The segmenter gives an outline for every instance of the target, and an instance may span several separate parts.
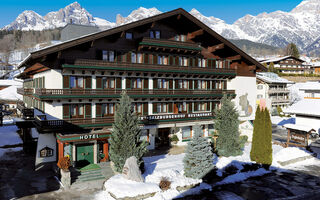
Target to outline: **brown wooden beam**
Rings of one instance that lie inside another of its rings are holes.
[[[155,24],[155,23],[154,21],[151,25],[151,28],[154,28]]]
[[[95,40],[92,40],[90,47],[93,47]]]
[[[224,43],[220,43],[222,44],[215,45],[210,47],[208,47],[208,51],[211,52],[211,53],[224,48]]]
[[[121,36],[121,38],[125,36],[125,31],[122,31],[121,34],[120,38]]]
[[[248,66],[249,70],[252,71],[252,70],[256,70],[256,66],[254,65],[250,65],[252,66]]]
[[[235,56],[227,57],[226,59],[231,61],[240,60],[241,59],[241,55],[237,55]]]
[[[180,20],[181,19],[181,15],[180,13],[177,17],[177,20]]]
[[[204,33],[203,29],[202,29],[195,31],[191,33],[188,33],[187,36],[187,40],[190,40],[196,37],[197,36],[202,35]]]

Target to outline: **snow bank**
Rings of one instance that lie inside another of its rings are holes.
[[[22,141],[20,137],[17,133],[18,128],[15,126],[2,126],[4,127],[0,127],[0,147],[7,145],[11,145],[22,144]]]
[[[137,182],[125,179],[121,174],[112,177],[107,181],[106,181],[104,186],[105,186],[106,191],[118,198],[131,197],[135,197],[135,196],[147,194],[152,193],[160,192],[161,190],[157,184],[153,183],[145,183]]]
[[[273,158],[273,164],[277,165],[276,162],[280,161],[282,162],[294,159],[301,157],[309,156],[312,155],[309,151],[295,147],[286,147],[288,148],[284,148],[275,154]]]
[[[10,100],[14,101],[23,100],[22,95],[21,95],[17,93],[17,88],[19,88],[22,86],[16,86],[12,85],[14,86],[10,86],[0,91],[0,99],[6,100]]]

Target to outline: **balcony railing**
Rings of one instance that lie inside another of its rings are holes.
[[[195,74],[218,75],[222,75],[232,77],[236,76],[236,72],[235,69],[230,69],[229,62],[224,62],[224,68],[204,67],[178,66],[154,64],[138,63],[113,62],[104,61],[102,60],[82,59],[76,59],[73,65],[63,65],[64,68],[84,68],[82,69],[91,68],[105,70],[128,71],[152,72],[176,73],[191,74]]]
[[[153,46],[167,48],[173,48],[190,50],[195,51],[201,51],[202,49],[202,48],[199,43],[186,42],[180,41],[170,40],[162,39],[158,39],[146,38],[145,36],[139,44],[141,46]]]
[[[271,102],[274,103],[290,103],[290,99],[279,98],[277,99],[271,99]]]
[[[35,95],[41,99],[60,98],[66,97],[67,98],[73,97],[78,98],[82,98],[80,97],[86,98],[90,97],[95,98],[107,97],[114,98],[120,97],[120,95],[123,90],[121,89],[35,89]],[[185,90],[179,89],[175,90],[161,89],[156,89],[152,90],[148,89],[127,89],[127,94],[132,97],[161,97],[165,96],[172,97],[184,97],[201,96],[205,97],[209,96],[223,96],[224,94],[231,95],[235,94],[235,90]]]
[[[269,89],[268,93],[270,94],[271,93],[287,93],[291,92],[287,89]]]
[[[17,103],[17,109],[21,112],[23,119],[33,119],[34,117],[34,109],[30,108],[26,108],[22,102],[18,102],[20,103]]]
[[[34,89],[32,88],[17,88],[17,93],[23,95],[29,95],[33,94]]]
[[[48,131],[57,130],[66,130],[71,127],[71,128],[92,127],[111,127],[114,120],[113,116],[109,117],[98,118],[76,119],[54,120],[47,120],[44,116],[46,115],[40,115],[35,117],[35,121],[36,125],[40,128]],[[148,125],[153,124],[166,123],[170,123],[178,121],[189,121],[206,120],[211,119],[215,116],[213,112],[203,112],[201,113],[196,113],[174,114],[152,115],[144,116],[140,116],[141,124]]]

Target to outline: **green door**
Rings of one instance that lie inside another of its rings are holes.
[[[77,167],[83,167],[87,165],[92,164],[94,161],[93,144],[79,144],[81,145],[77,145]]]

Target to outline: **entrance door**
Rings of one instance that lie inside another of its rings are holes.
[[[158,147],[169,146],[170,142],[169,141],[170,128],[160,128],[162,129],[158,129]]]
[[[83,167],[87,165],[92,164],[94,161],[93,144],[81,144],[77,145],[77,167]]]

